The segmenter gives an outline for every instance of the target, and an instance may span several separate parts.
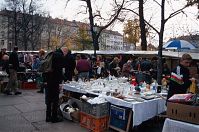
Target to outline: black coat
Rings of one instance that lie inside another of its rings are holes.
[[[52,72],[45,73],[45,77],[47,82],[46,93],[46,102],[57,101],[59,100],[59,83],[60,85],[63,79],[63,74],[62,69],[64,66],[63,52],[59,49],[57,50],[53,53],[52,62],[52,70],[53,68]]]
[[[74,74],[74,70],[76,66],[76,63],[75,58],[72,54],[68,53],[66,57],[64,57],[65,72],[64,76],[65,74],[65,80],[67,80],[72,81],[72,77]]]
[[[63,70],[62,70],[64,67],[64,56],[62,51],[60,50],[62,49],[60,49],[56,50],[53,54],[52,61],[52,66],[53,72],[52,72],[54,80],[53,81],[57,83],[61,83],[63,79]]]
[[[19,67],[19,64],[18,55],[16,51],[14,51],[10,54],[9,59],[9,68],[15,69],[17,71]]]
[[[184,83],[182,84],[180,84],[172,80],[170,80],[169,86],[168,97],[167,97],[168,99],[175,94],[184,94],[186,93],[188,88],[190,87],[191,83],[190,79],[189,81],[190,77],[190,74],[188,68],[185,67],[181,65],[179,65],[180,69],[180,74],[184,76],[182,78]],[[178,66],[172,70],[172,72],[177,74],[177,68]]]

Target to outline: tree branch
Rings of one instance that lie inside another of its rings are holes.
[[[159,34],[160,32],[148,22],[145,20],[144,20],[147,25],[152,28],[155,32]],[[136,12],[130,9],[124,8],[122,9],[124,10],[131,11],[132,12],[138,16],[140,15]]]

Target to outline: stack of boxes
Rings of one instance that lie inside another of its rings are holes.
[[[94,132],[102,132],[108,129],[109,113],[109,104],[108,102],[100,104],[91,104],[87,102],[83,101],[82,104],[82,106],[80,114],[80,124],[81,126],[86,128]]]

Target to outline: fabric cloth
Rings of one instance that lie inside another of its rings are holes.
[[[188,123],[180,121],[174,120],[167,118],[164,123],[163,129],[162,132],[198,132],[199,130],[199,125]]]
[[[137,126],[141,124],[143,122],[154,117],[159,114],[165,111],[165,100],[164,100],[160,98],[149,100],[142,102],[128,102],[121,99],[113,98],[115,97],[106,96],[106,100],[112,104],[125,107],[132,108],[133,114],[133,126]]]
[[[158,98],[150,100],[146,100],[143,102],[128,102],[121,99],[115,98],[116,97],[106,96],[104,95],[103,97],[109,102],[112,104],[119,106],[127,107],[132,109],[133,113],[133,126],[137,126],[141,124],[143,122],[149,119],[154,117],[159,114],[165,111],[165,100],[161,98]],[[75,92],[80,92],[78,93],[86,94],[87,92],[83,90],[80,86],[72,86],[69,84],[64,84],[64,90]],[[91,92],[90,94],[92,94]]]

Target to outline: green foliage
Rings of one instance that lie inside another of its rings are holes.
[[[126,24],[125,23],[123,31],[124,33],[124,41],[128,43],[132,43],[136,45],[137,41],[138,43],[140,38],[140,33],[139,20],[137,19],[133,19],[135,20],[128,20]]]
[[[92,39],[90,34],[89,36],[89,32],[88,28],[89,28],[87,24],[81,24],[79,28],[79,30],[78,34],[77,39],[76,39],[80,46],[82,50],[88,49],[92,49],[93,45],[92,47]]]

